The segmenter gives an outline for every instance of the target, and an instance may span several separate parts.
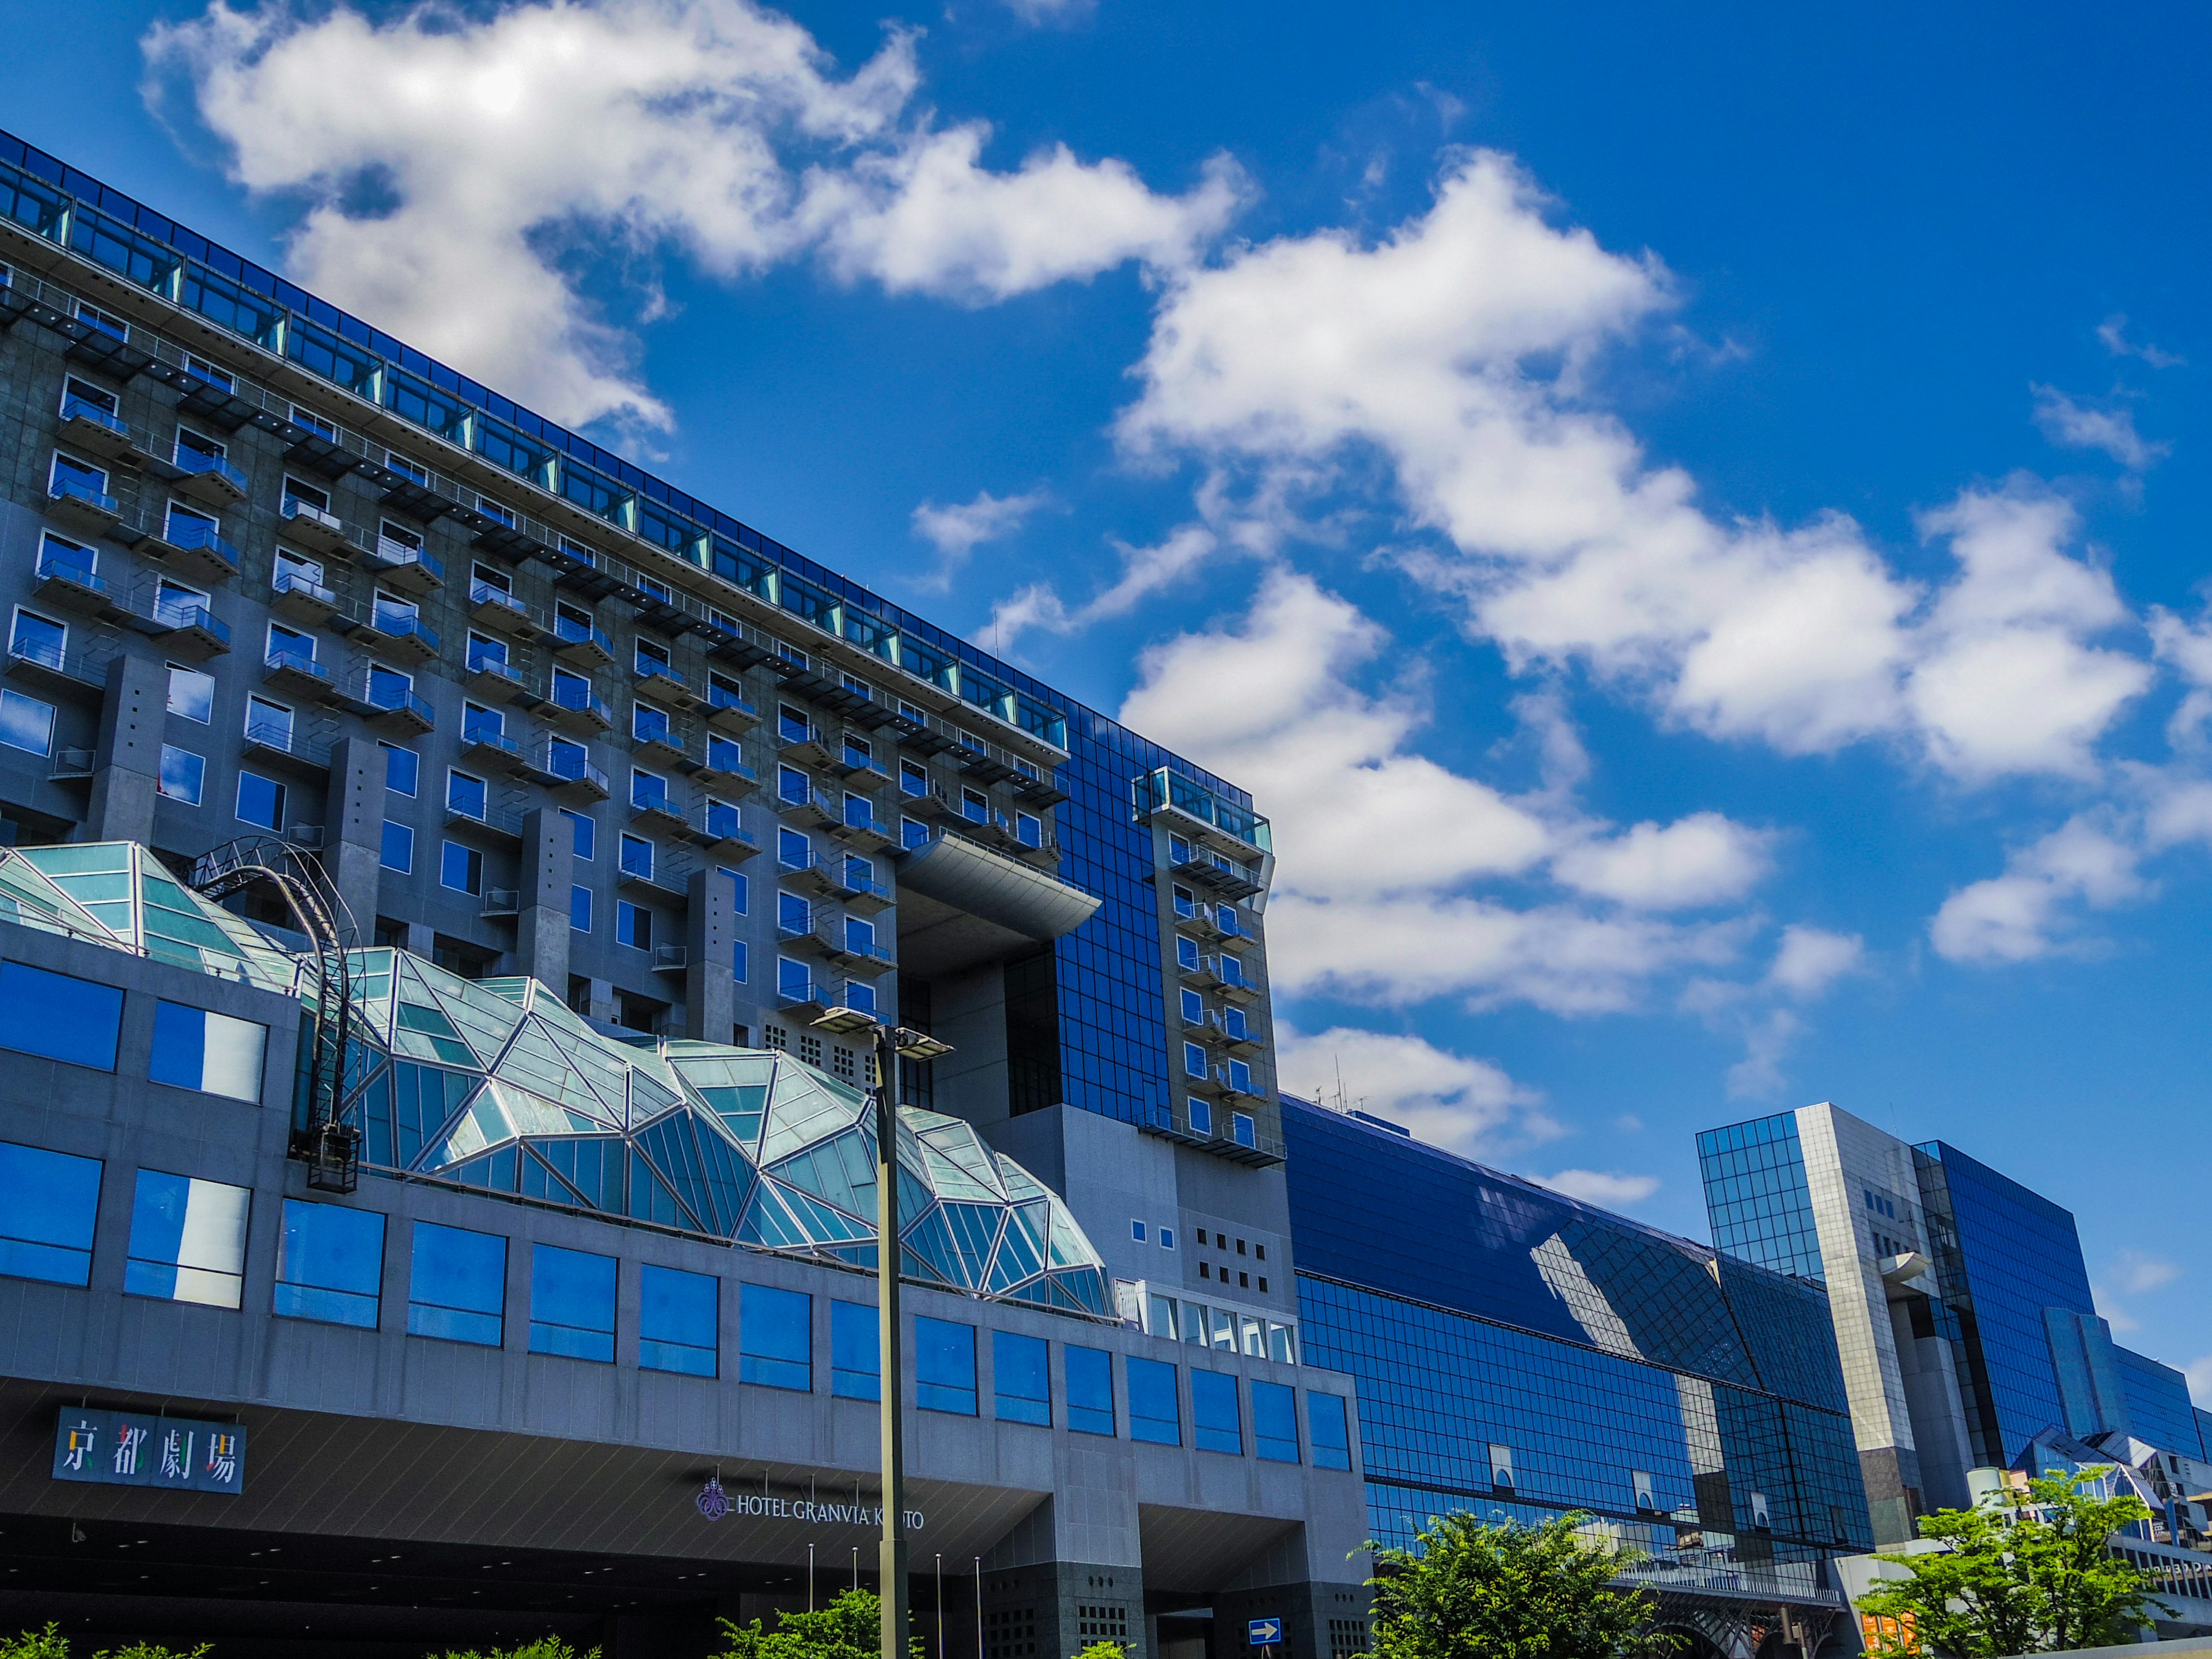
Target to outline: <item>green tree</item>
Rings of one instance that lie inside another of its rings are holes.
[[[23,1632],[12,1638],[0,1637],[0,1659],[70,1659],[68,1639],[60,1634],[57,1626],[51,1623],[40,1632]],[[203,1659],[210,1650],[207,1644],[181,1653],[162,1646],[139,1642],[117,1650],[104,1650],[92,1659]]]
[[[473,1650],[465,1652],[450,1651],[443,1659],[599,1659],[600,1650],[595,1647],[580,1656],[563,1639],[556,1636],[549,1636],[508,1649],[483,1652]]]
[[[1376,1555],[1376,1626],[1371,1650],[1377,1659],[1662,1659],[1681,1643],[1679,1635],[1651,1629],[1656,1603],[1647,1592],[1615,1590],[1609,1581],[1641,1557],[1604,1550],[1579,1535],[1587,1516],[1571,1513],[1536,1526],[1486,1522],[1462,1511],[1430,1522],[1410,1551],[1370,1545]]]
[[[766,1632],[759,1619],[742,1626],[726,1619],[720,1620],[726,1644],[720,1659],[879,1659],[882,1612],[878,1597],[872,1592],[854,1589],[841,1593],[825,1609],[811,1612],[778,1612],[776,1629]],[[923,1659],[924,1647],[920,1638],[909,1636],[910,1659]]]
[[[1932,1651],[1962,1659],[1981,1659],[2132,1643],[2159,1603],[2134,1565],[2110,1553],[2109,1540],[2120,1527],[2151,1517],[2150,1509],[2131,1492],[2107,1497],[2081,1488],[2098,1485],[2106,1469],[2092,1467],[2073,1474],[2033,1479],[2026,1493],[1994,1492],[1969,1510],[1946,1510],[1920,1517],[1921,1535],[1946,1544],[1943,1551],[1876,1558],[1905,1568],[1908,1577],[1883,1581],[1858,1601],[1861,1612],[1899,1623],[1899,1632],[1886,1639],[1887,1652]]]
[[[1126,1649],[1121,1643],[1103,1639],[1091,1642],[1073,1656],[1073,1659],[1126,1659]]]

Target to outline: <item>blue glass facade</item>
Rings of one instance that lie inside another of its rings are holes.
[[[1701,1176],[1716,1247],[1725,1254],[1814,1282],[1826,1282],[1802,1149],[1794,1115],[1786,1114],[1700,1133],[1697,1142]]]
[[[2194,1458],[2204,1458],[2209,1450],[2201,1438],[2198,1413],[2190,1398],[2186,1377],[2181,1372],[2154,1359],[2116,1346],[2114,1351],[2118,1364],[2119,1378],[2134,1437],[2164,1450]]]
[[[1285,1099],[1287,1169],[1307,1360],[1357,1376],[1364,1463],[1375,1536],[1401,1545],[1427,1516],[1460,1508],[1532,1516],[1577,1509],[1646,1533],[1633,1541],[1665,1551],[1686,1532],[1729,1534],[1741,1561],[1790,1562],[1871,1545],[1871,1532],[1825,1296],[1816,1287],[1752,1267],[1338,1114]]]

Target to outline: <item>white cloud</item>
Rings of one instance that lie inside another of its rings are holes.
[[[1769,984],[1800,1000],[1810,1000],[1820,996],[1837,978],[1858,970],[1863,963],[1863,941],[1859,935],[1844,935],[1802,924],[1786,926],[1767,977]]]
[[[1616,1210],[1627,1209],[1651,1196],[1661,1184],[1656,1177],[1569,1168],[1550,1176],[1532,1176],[1538,1183],[1595,1206]]]
[[[1538,1109],[1541,1095],[1516,1082],[1495,1064],[1448,1052],[1415,1036],[1340,1027],[1310,1035],[1282,1027],[1278,1030],[1278,1066],[1282,1087],[1292,1094],[1342,1107],[1367,1110],[1401,1125],[1420,1139],[1463,1153],[1474,1153],[1494,1139],[1509,1133],[1516,1142],[1549,1138],[1559,1132]]]
[[[1052,500],[1048,491],[1038,491],[1000,498],[983,490],[969,502],[948,505],[928,501],[915,506],[911,516],[913,532],[938,549],[941,562],[927,584],[942,588],[948,585],[953,574],[967,562],[976,546],[1012,535],[1032,514]]]
[[[2052,386],[2037,385],[2032,387],[2035,398],[2034,416],[2039,428],[2053,445],[2100,451],[2132,472],[2144,471],[2172,451],[2169,443],[2146,441],[2136,430],[2132,412],[2123,407],[2100,410],[2086,406]]]
[[[1635,908],[1667,909],[1713,905],[1739,898],[1765,875],[1771,865],[1767,836],[1712,811],[1702,811],[1665,826],[1645,821],[1614,838],[1587,842],[1562,852],[1553,860],[1553,872],[1561,881],[1582,892],[1614,900]]]
[[[1940,955],[1963,963],[1998,963],[2031,960],[2067,948],[2076,925],[2069,908],[2075,901],[2105,908],[2140,896],[2147,890],[2137,872],[2139,852],[2106,812],[2083,812],[2010,857],[2004,874],[1971,884],[1947,897],[1930,925],[1930,938]]]
[[[2113,1281],[2119,1291],[2127,1295],[2142,1295],[2163,1287],[2179,1276],[2180,1269],[2176,1263],[2130,1249],[2123,1249],[2116,1254],[2112,1266]]]
[[[2113,313],[2100,324],[2096,331],[2099,339],[2113,356],[2137,357],[2152,368],[2160,369],[2183,365],[2186,360],[2148,343],[2136,344],[2127,340],[2124,331],[2127,320],[2124,313]]]
[[[2167,725],[2167,739],[2177,748],[2200,747],[2205,726],[2212,718],[2212,608],[2193,625],[2162,606],[2152,605],[2146,618],[2156,657],[2177,672],[2189,689]]]
[[[1070,609],[1050,584],[1030,584],[995,605],[985,636],[1000,654],[1011,651],[1021,635],[1034,629],[1060,635],[1073,633],[1097,622],[1129,613],[1145,598],[1173,584],[1214,554],[1221,544],[1214,531],[1194,522],[1176,527],[1154,546],[1139,547],[1114,538],[1109,541],[1121,556],[1121,574],[1117,580],[1080,606]]]
[[[1585,231],[1552,225],[1548,204],[1508,158],[1480,151],[1450,161],[1431,210],[1369,246],[1336,230],[1279,239],[1172,278],[1139,371],[1144,389],[1116,426],[1122,446],[1137,459],[1190,455],[1269,489],[1292,477],[1312,500],[1359,478],[1363,459],[1383,459],[1404,512],[1441,539],[1402,559],[1409,572],[1464,605],[1467,626],[1500,646],[1514,669],[1579,662],[1606,682],[1647,698],[1668,721],[1722,738],[1757,738],[1788,753],[1826,752],[1868,738],[1901,742],[1964,778],[2087,769],[2090,748],[2148,678],[2142,664],[2088,642],[2126,618],[2104,574],[2070,555],[2075,519],[2029,483],[1966,494],[1923,527],[1950,541],[1959,574],[1936,592],[1899,576],[1850,520],[1831,514],[1792,529],[1753,520],[1719,523],[1696,507],[1694,482],[1680,468],[1652,467],[1626,427],[1589,401],[1589,364],[1670,305],[1670,283],[1655,260],[1611,254]],[[2068,588],[2103,600],[2073,608],[2011,604],[1989,568],[2004,562],[2033,576],[2032,594]]]
[[[817,249],[842,276],[980,302],[1130,260],[1179,261],[1224,222],[1243,189],[1232,167],[1218,162],[1187,197],[1154,197],[1122,162],[1085,163],[1056,148],[1004,174],[981,166],[982,126],[937,127],[911,107],[918,81],[909,36],[899,32],[855,71],[843,76],[804,27],[748,0],[534,0],[483,15],[425,3],[375,21],[344,5],[307,14],[276,2],[244,10],[218,0],[199,18],[149,30],[149,98],[181,78],[202,120],[228,149],[231,175],[251,190],[302,199],[307,212],[286,245],[289,273],[346,307],[560,420],[666,425],[670,412],[635,377],[635,342],[582,297],[570,266],[588,258],[639,261],[673,247],[725,279]]]
[[[2208,1355],[2190,1363],[2183,1368],[2188,1381],[2192,1400],[2200,1406],[2212,1407],[2212,1355]]]

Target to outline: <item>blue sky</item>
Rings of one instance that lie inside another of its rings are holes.
[[[210,12],[196,6],[12,7],[0,122],[544,410],[614,438],[686,486],[1244,781],[1278,823],[1283,868],[1270,918],[1290,1081],[1335,1086],[1443,1142],[1702,1236],[1692,1131],[1824,1097],[1912,1139],[1943,1137],[2072,1206],[2120,1340],[2186,1367],[2212,1403],[2212,1275],[2203,1274],[2207,943],[2212,915],[2212,636],[2204,612],[2208,339],[2198,295],[2211,191],[2192,71],[2208,45],[2188,9],[1634,8],[1299,7],[987,0],[756,11],[726,0]]]

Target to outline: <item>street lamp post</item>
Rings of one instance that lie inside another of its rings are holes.
[[[899,1225],[896,1065],[899,1057],[927,1060],[951,1053],[951,1047],[910,1028],[884,1026],[870,1013],[848,1006],[830,1008],[811,1023],[814,1028],[840,1036],[867,1031],[872,1041],[875,1070],[873,1100],[878,1154],[878,1265],[879,1313],[882,1534],[879,1547],[881,1625],[880,1659],[907,1659],[909,1596],[904,1495],[902,1398],[902,1334],[900,1311],[901,1230]]]

